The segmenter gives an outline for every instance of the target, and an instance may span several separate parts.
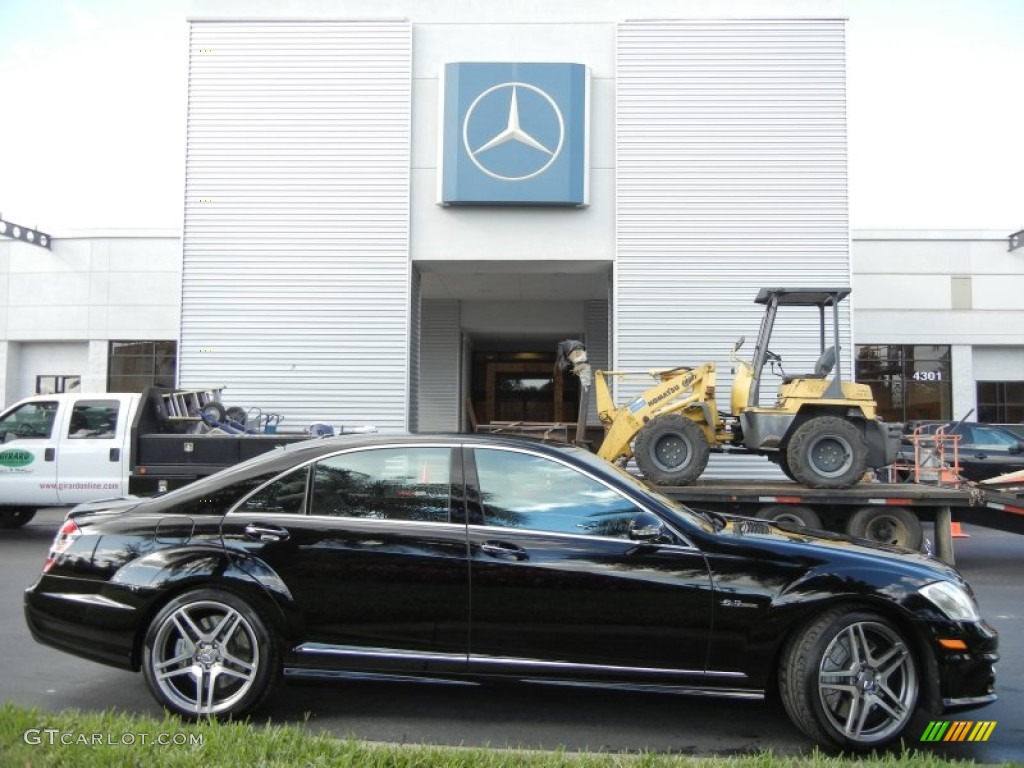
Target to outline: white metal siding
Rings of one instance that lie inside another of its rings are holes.
[[[411,83],[411,25],[405,21],[193,21],[190,36],[180,380],[186,386],[227,384],[226,401],[283,412],[286,427],[317,421],[348,424],[375,424],[385,430],[407,428],[410,342],[409,205]]]
[[[714,361],[719,364],[719,391],[726,405],[730,377],[727,350],[743,334],[750,349],[759,327],[761,308],[752,301],[761,286],[849,285],[851,279],[848,229],[844,22],[840,20],[751,20],[626,21],[617,27],[616,162],[617,203],[614,326],[615,366],[624,369],[659,367]],[[818,354],[815,322],[780,320],[772,345],[785,355],[789,373],[809,370]],[[764,459],[751,463],[731,459],[713,462],[714,473],[750,475],[771,467]],[[852,354],[847,306],[843,321],[844,367],[849,371]],[[769,378],[761,389],[773,391]]]
[[[419,390],[418,402],[419,414],[419,428],[421,432],[453,432],[459,430],[461,402],[460,389],[460,351],[462,343],[460,328],[460,302],[452,300],[427,300],[422,302]]]

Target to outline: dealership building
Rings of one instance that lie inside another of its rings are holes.
[[[226,385],[225,401],[285,414],[286,423],[374,424],[384,431],[454,431],[480,421],[574,419],[576,383],[552,375],[555,345],[566,338],[582,339],[598,368],[637,369],[717,362],[722,391],[730,384],[729,349],[743,335],[751,345],[763,313],[752,300],[761,286],[853,287],[840,312],[844,368],[871,385],[888,419],[975,417],[997,422],[1024,421],[1024,250],[1011,251],[1007,232],[850,231],[848,209],[845,6],[828,2],[526,1],[510,5],[453,1],[201,2],[190,17],[184,223],[180,232],[56,233],[48,248],[0,237],[0,383],[5,404],[36,391],[134,389],[153,382],[194,387]],[[818,355],[817,314],[780,317],[773,343],[791,374],[810,369]],[[720,471],[744,465],[727,458]]]

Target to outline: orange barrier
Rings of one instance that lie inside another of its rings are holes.
[[[955,521],[951,523],[951,534],[953,538],[968,538],[971,536],[963,531],[960,523]]]

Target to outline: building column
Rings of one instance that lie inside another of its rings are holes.
[[[962,419],[971,411],[970,421],[977,420],[977,388],[974,374],[973,355],[973,347],[969,345],[952,345],[951,350],[952,390],[951,419],[956,420]]]
[[[107,340],[90,340],[88,344],[88,352],[86,369],[82,374],[82,380],[81,387],[83,392],[106,392],[109,361],[109,345]]]

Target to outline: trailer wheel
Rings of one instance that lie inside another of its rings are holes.
[[[821,530],[823,524],[818,514],[811,508],[804,505],[775,504],[762,507],[756,512],[756,517],[769,521],[789,523],[795,526]]]
[[[870,540],[874,542],[899,546],[914,550],[920,550],[924,537],[921,522],[911,511],[904,507],[880,505],[861,507],[848,519],[846,531],[849,535]]]
[[[36,513],[36,509],[27,507],[4,507],[0,509],[0,529],[11,529],[20,528],[32,520]]]
[[[709,458],[710,448],[703,432],[696,422],[678,414],[669,414],[655,418],[643,427],[636,439],[634,453],[637,465],[645,478],[658,485],[686,485],[696,480],[705,469]]]
[[[867,449],[861,431],[853,424],[835,416],[824,416],[810,419],[797,428],[788,443],[786,459],[796,479],[811,488],[848,488],[857,483],[866,471],[867,463]]]

